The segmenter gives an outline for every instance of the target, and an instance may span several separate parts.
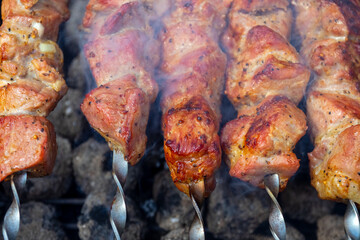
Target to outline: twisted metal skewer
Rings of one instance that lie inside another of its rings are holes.
[[[198,183],[190,185],[190,197],[194,208],[196,213],[190,227],[189,236],[189,240],[203,240],[205,239],[204,226],[201,210],[202,204],[204,199],[205,187],[204,181],[199,181]]]
[[[345,232],[348,240],[359,240],[360,238],[360,229],[359,214],[357,208],[355,204],[352,200],[349,200],[346,211],[344,219],[344,222]]]
[[[279,191],[279,186],[280,182],[278,174],[271,174],[264,177],[265,188],[272,201],[271,209],[269,217],[270,230],[275,240],[285,240],[286,238],[286,227],[284,218],[282,212],[281,208],[277,200],[277,198]]]
[[[19,230],[20,224],[20,204],[18,192],[23,190],[26,184],[27,174],[26,172],[22,172],[20,173],[16,173],[11,176],[11,187],[13,195],[13,199],[12,203],[7,211],[5,215],[3,224],[2,228],[2,232],[4,240],[15,240]]]
[[[124,159],[124,155],[120,152],[113,150],[113,169],[112,174],[117,186],[117,192],[113,201],[110,212],[110,222],[116,239],[121,240],[120,235],[123,230],[124,230],[126,222],[126,210],[125,197],[123,189],[126,179],[128,171],[128,162]]]

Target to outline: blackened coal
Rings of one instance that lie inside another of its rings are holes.
[[[108,219],[108,211],[106,206],[104,205],[95,205],[91,210],[89,214],[90,218],[97,222],[97,223],[101,225],[105,224]]]

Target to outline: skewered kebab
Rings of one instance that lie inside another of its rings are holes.
[[[238,112],[238,118],[227,123],[222,131],[221,138],[222,147],[227,157],[231,175],[261,188],[265,187],[273,202],[269,220],[272,233],[275,239],[286,239],[286,228],[279,204],[276,199],[278,192],[285,188],[289,178],[298,170],[300,161],[292,151],[296,144],[305,133],[307,128],[305,114],[296,106],[302,98],[310,76],[308,69],[300,63],[299,55],[287,40],[290,34],[292,14],[287,0],[250,1],[244,0],[234,0],[229,15],[229,26],[224,34],[222,41],[228,54],[229,58],[225,93]]]
[[[188,195],[191,199],[195,210],[197,214],[190,229],[190,239],[204,239],[204,231],[200,208],[203,199],[210,194],[215,187],[214,171],[219,167],[221,160],[221,154],[220,139],[218,134],[221,117],[220,111],[221,95],[223,90],[226,56],[221,50],[218,44],[220,34],[225,26],[225,15],[231,1],[224,1],[220,0],[208,1],[197,0],[189,1],[178,0],[172,2],[170,12],[163,20],[164,27],[160,34],[160,38],[163,45],[163,58],[160,77],[163,91],[161,106],[163,114],[162,119],[162,126],[164,137],[164,146],[165,158],[169,167],[173,181],[178,189]]]
[[[11,179],[14,200],[5,216],[3,228],[4,239],[14,239],[18,233],[20,219],[19,206],[19,200],[15,182],[19,182],[22,187],[25,183],[27,175],[31,177],[37,177],[47,175],[52,171],[55,161],[57,150],[54,127],[45,117],[54,109],[57,103],[67,91],[67,87],[61,73],[63,61],[63,55],[56,42],[60,24],[70,16],[67,7],[67,0],[47,1],[43,0],[31,1],[3,0],[1,8],[3,21],[0,30],[1,61],[0,70],[0,156],[0,181]]]
[[[358,148],[360,125],[360,92],[359,88],[360,72],[360,5],[359,1],[317,1],[307,0],[305,1],[293,1],[297,13],[296,26],[302,38],[302,48],[301,53],[307,63],[314,73],[314,80],[307,95],[307,113],[313,142],[316,147],[309,155],[311,182],[318,192],[320,198],[337,201],[351,201],[348,206],[351,213],[346,215],[345,222],[352,218],[357,227],[353,233],[349,228],[352,221],[345,224],[347,235],[352,239],[360,239],[359,218],[354,202],[360,204],[359,184],[360,178],[360,160]]]
[[[83,22],[84,29],[88,32],[87,41],[84,47],[85,54],[98,87],[87,94],[81,106],[83,112],[92,127],[104,137],[113,151],[113,175],[118,187],[118,191],[112,206],[110,221],[116,238],[120,239],[120,231],[125,227],[126,217],[125,199],[122,187],[126,179],[128,164],[134,165],[141,159],[145,151],[147,138],[145,132],[151,103],[155,101],[158,91],[158,87],[152,76],[154,70],[159,60],[159,44],[153,37],[153,31],[149,25],[149,20],[154,12],[140,1],[110,1],[92,0],[88,3]]]

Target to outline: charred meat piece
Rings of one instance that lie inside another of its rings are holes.
[[[0,135],[1,142],[0,151],[0,181],[15,172],[24,170],[29,172],[29,176],[41,176],[49,174],[53,167],[57,151],[54,128],[50,122],[44,118],[54,109],[57,103],[67,91],[67,87],[62,75],[63,54],[61,50],[56,43],[59,25],[69,17],[69,12],[67,8],[67,0],[55,0],[51,1],[41,0],[4,0],[1,7],[2,19],[2,24],[0,28]]]
[[[359,89],[360,73],[360,6],[359,1],[323,0],[319,1],[311,0],[300,1],[292,0],[297,13],[296,26],[303,40],[301,53],[308,65],[314,71],[314,80],[307,95],[307,114],[309,121],[310,131],[315,148],[309,155],[311,182],[318,192],[320,198],[338,201],[352,200],[360,204],[359,186],[360,182],[360,158],[359,151],[360,117],[360,93]]]
[[[129,163],[133,165],[139,161],[145,152],[147,138],[145,132],[151,103],[155,101],[158,91],[158,87],[152,76],[154,69],[159,61],[159,44],[153,37],[153,30],[148,24],[154,12],[140,1],[112,1],[90,0],[83,21],[83,26],[88,33],[87,42],[84,48],[85,54],[98,87],[90,92],[85,98],[81,108],[92,127],[98,131],[108,142],[111,149],[121,151]]]
[[[223,89],[226,64],[226,56],[221,50],[218,44],[220,35],[225,26],[225,15],[231,1],[180,1],[173,1],[169,14],[163,18],[164,29],[160,32],[160,38],[163,45],[163,61],[161,65],[161,74],[163,94],[161,105],[163,114],[162,121],[162,127],[164,134],[164,145],[165,157],[171,172],[172,179],[179,190],[189,195],[189,186],[200,181],[204,181],[207,195],[215,188],[215,182],[213,176],[215,170],[219,167],[221,160],[221,154],[220,139],[218,134],[221,117],[220,110],[221,96]]]
[[[310,73],[306,67],[300,63],[299,55],[286,39],[290,34],[292,16],[288,1],[256,1],[234,0],[229,13],[229,25],[222,38],[222,42],[228,54],[229,60],[227,71],[226,88],[225,92],[238,112],[238,118],[226,124],[222,132],[221,139],[223,149],[227,157],[230,168],[230,174],[259,187],[264,187],[263,179],[265,175],[275,173],[279,175],[281,191],[285,188],[289,178],[295,173],[299,166],[299,161],[292,151],[299,140],[305,133],[307,128],[305,114],[296,106],[303,97]]]

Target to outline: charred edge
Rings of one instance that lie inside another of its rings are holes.
[[[278,8],[274,7],[276,8],[267,9],[263,9],[252,11],[248,11],[244,9],[242,9],[238,10],[238,13],[246,14],[254,16],[262,16],[276,13],[280,11],[286,12],[288,9],[289,8],[284,9],[282,8]]]
[[[263,104],[258,108],[256,110],[256,114],[259,115],[266,111],[268,108],[276,104],[277,103],[282,102],[286,102],[284,103],[286,106],[286,103],[291,104],[291,102],[286,96],[276,95],[271,99]]]
[[[348,27],[349,27],[351,33],[355,35],[360,35],[360,21],[358,16],[360,15],[360,7],[354,3],[350,0],[333,0],[333,2],[337,4],[340,8],[340,10],[344,16]]]

